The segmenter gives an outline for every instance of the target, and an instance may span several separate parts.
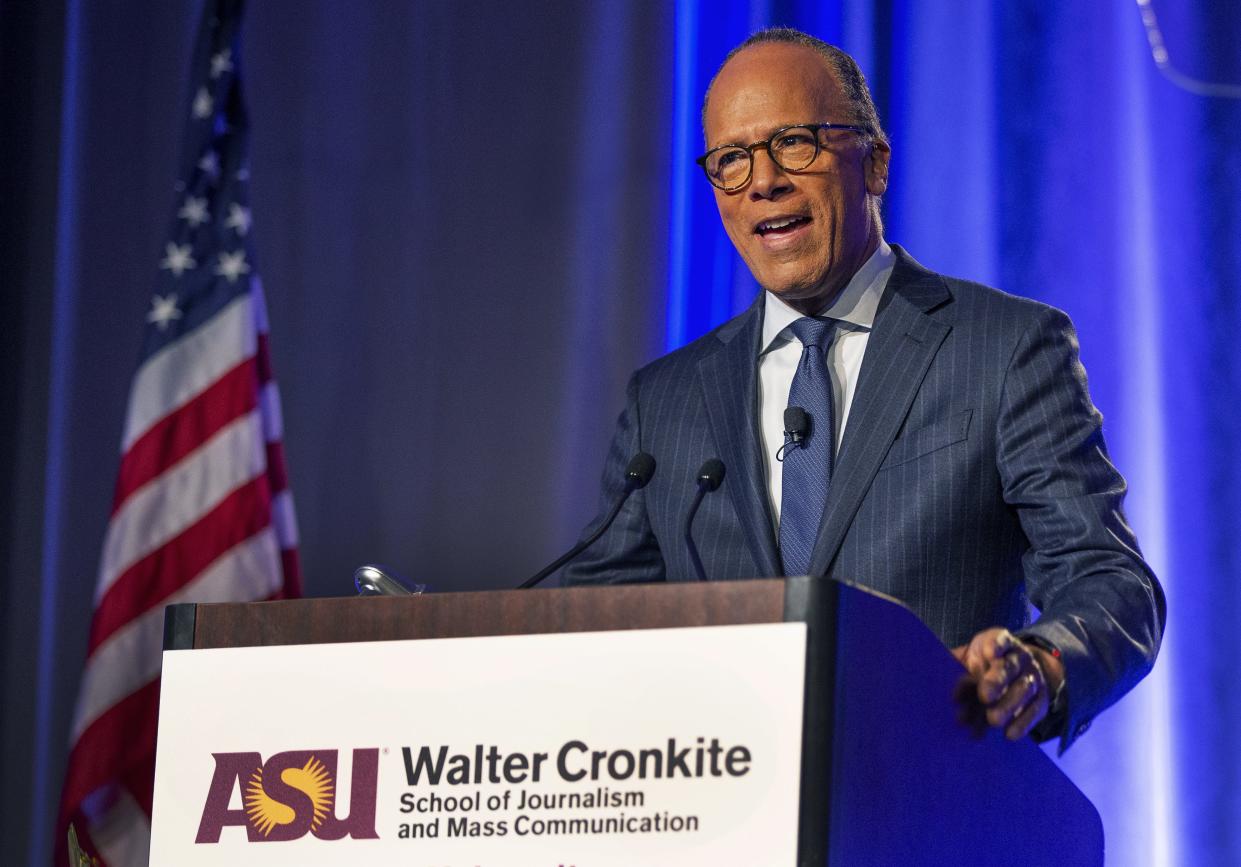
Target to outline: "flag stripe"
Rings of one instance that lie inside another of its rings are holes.
[[[124,453],[154,424],[207,388],[222,375],[256,353],[257,341],[252,298],[244,294],[231,302],[209,321],[153,355],[136,373],[121,447]]]
[[[125,790],[132,798],[144,815],[148,817],[152,815],[154,787],[154,777],[156,757],[154,749],[140,760],[130,766],[122,778],[122,785]]]
[[[101,718],[109,708],[131,692],[156,679],[160,671],[163,631],[163,609],[153,609],[131,620],[97,651],[84,670],[80,686],[78,710],[73,732],[74,737],[78,738]]]
[[[270,331],[270,325],[262,282],[258,274],[253,273],[249,283],[250,292],[254,302],[254,318],[256,330],[259,335],[267,335]]]
[[[264,383],[275,380],[270,353],[269,337],[265,329],[259,328],[256,354],[256,358],[260,375],[260,381]],[[260,319],[264,317],[256,313]]]
[[[264,384],[259,392],[259,404],[261,408],[264,427],[264,435],[269,442],[282,439],[283,433],[283,421],[278,387],[273,380]],[[261,356],[256,356],[256,364],[260,364]]]
[[[78,738],[104,715],[109,705],[158,676],[160,669],[163,635],[163,606],[159,606],[133,618],[101,644],[87,662],[80,690],[78,712],[73,733]],[[280,557],[274,530],[265,528],[217,559],[196,578],[166,598],[165,605],[181,601],[214,602],[258,600],[268,597],[280,588]]]
[[[288,487],[288,481],[284,458],[284,450],[283,443],[279,441],[268,441],[265,446],[266,475],[274,492],[285,491]]]
[[[133,764],[149,760],[141,749],[149,715],[149,756],[153,762],[158,701],[159,663],[162,659],[163,617],[162,608],[139,617],[130,626],[139,634],[130,644],[158,648],[152,655],[157,661],[154,672],[137,673],[123,679],[107,677],[118,672],[118,665],[107,666],[99,655],[88,666],[83,679],[83,696],[90,683],[103,711],[81,726],[75,726],[73,750],[65,792],[66,803],[78,804]],[[191,600],[202,603],[268,599],[287,595],[280,588],[279,563],[285,552],[277,552],[274,535],[266,530],[232,550],[205,573],[169,600],[169,604]],[[256,577],[267,580],[266,585],[254,582]],[[115,697],[106,700],[105,690]],[[122,666],[119,671],[124,674],[128,667]]]
[[[90,795],[110,783],[115,783],[129,766],[142,762],[154,749],[159,697],[159,682],[156,678],[143,684],[111,705],[104,714],[78,736],[71,752],[63,799],[65,803],[75,805],[75,812],[87,812],[80,808]],[[88,822],[94,816],[86,816]],[[90,827],[93,836],[93,823]]]
[[[121,786],[116,799],[102,819],[93,823],[93,842],[98,847],[99,855],[106,864],[125,865],[145,863],[149,853],[151,829],[148,814],[137,801],[125,788]]]
[[[285,579],[284,592],[275,598],[294,598],[300,595],[301,589],[301,574],[298,549],[294,548],[281,548],[280,553],[280,559]]]
[[[114,518],[105,539],[103,559],[96,595],[97,602],[105,596],[116,579],[135,563],[182,532],[233,490],[266,471],[266,456],[260,433],[261,423],[257,412],[251,412],[225,427],[203,446],[160,477],[132,495]]]
[[[122,457],[113,509],[113,515],[133,493],[180,461],[229,423],[253,410],[256,404],[257,364],[253,357],[238,364],[205,390],[149,428]]]
[[[295,549],[298,545],[299,541],[292,497],[288,490],[273,491],[272,507],[272,522],[281,550]]]
[[[216,383],[148,430],[123,457],[113,509],[113,516],[133,493],[168,470],[228,424],[258,406],[264,435],[268,444],[277,444],[283,435],[279,390],[274,380],[264,383],[259,370],[262,351],[261,345],[259,353],[231,370]],[[281,464],[268,463],[280,481],[273,480],[273,490],[284,490],[287,480],[281,451]],[[261,386],[256,400],[256,383]]]
[[[136,615],[160,604],[169,596],[197,576],[218,558],[218,551],[227,551],[271,524],[271,495],[268,478],[260,475],[231,492],[203,517],[167,543],[135,563],[116,580],[105,597],[99,603],[93,623],[88,652],[89,659],[103,643]]]

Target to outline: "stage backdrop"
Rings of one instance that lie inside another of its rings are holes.
[[[377,2],[266,0],[249,8],[244,64],[253,125],[254,234],[268,295],[308,591],[315,595],[347,594],[353,566],[382,560],[441,590],[500,588],[520,580],[569,543],[593,511],[600,464],[628,371],[738,311],[756,290],[717,226],[709,190],[695,165],[701,90],[728,47],[765,23],[796,24],[855,53],[870,78],[895,151],[885,214],[889,234],[928,266],[1054,303],[1073,315],[1114,458],[1130,480],[1129,514],[1169,596],[1168,632],[1156,671],[1060,761],[1102,811],[1114,865],[1241,864],[1241,554],[1241,362],[1233,347],[1241,322],[1241,103],[1210,83],[1241,83],[1238,16],[1217,3],[867,2]],[[45,866],[116,466],[123,408],[169,211],[197,2],[152,0],[117,3],[53,0],[0,6],[0,465],[3,795],[0,843],[4,863]],[[1174,84],[1152,60],[1152,37],[1186,78]]]

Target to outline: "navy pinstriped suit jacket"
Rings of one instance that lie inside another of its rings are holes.
[[[1061,649],[1067,677],[1068,715],[1061,732],[1063,749],[1152,667],[1166,617],[1162,592],[1121,512],[1125,483],[1106,455],[1099,414],[1090,400],[1072,326],[1066,314],[1042,304],[927,271],[896,245],[897,259],[868,344],[809,571],[869,586],[904,601],[949,646],[961,645],[981,629],[998,625],[1037,634]],[[747,312],[633,374],[605,470],[603,500],[609,505],[620,490],[624,466],[641,449],[655,456],[659,467],[649,486],[631,497],[611,530],[564,573],[565,584],[695,580],[679,528],[694,492],[694,475],[704,460],[717,455],[728,468],[722,489],[706,498],[695,523],[695,537],[709,578],[732,579],[783,574],[770,509],[757,416],[757,363],[763,311],[762,297]],[[1042,612],[1031,625],[1028,602]]]

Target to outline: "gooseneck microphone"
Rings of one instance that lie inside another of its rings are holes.
[[[633,492],[646,486],[653,476],[656,468],[655,458],[645,452],[638,452],[630,461],[625,470],[625,482],[623,490],[604,520],[592,534],[542,570],[518,586],[519,590],[533,587],[567,563],[599,539],[615,520],[624,504]]]
[[[776,460],[782,461],[785,450],[791,446],[796,447],[801,446],[809,431],[810,421],[808,414],[801,406],[790,406],[785,409],[783,416],[785,442],[776,453]]]
[[[725,475],[725,465],[717,458],[710,458],[701,465],[696,480],[697,490],[693,501],[684,521],[684,539],[699,581],[706,581],[706,575],[695,543],[692,537],[692,525],[697,512],[706,494],[714,491],[720,487]]]

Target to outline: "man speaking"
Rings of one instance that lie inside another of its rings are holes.
[[[728,471],[721,490],[705,500],[694,527],[705,575],[712,579],[811,574],[857,582],[902,600],[955,652],[972,675],[971,704],[1010,738],[1060,736],[1062,750],[1151,668],[1166,617],[1163,594],[1121,512],[1125,482],[1107,458],[1099,414],[1090,399],[1072,325],[1062,311],[927,270],[884,238],[878,203],[887,187],[891,151],[861,72],[848,54],[803,33],[778,27],[759,32],[731,52],[708,89],[703,115],[706,153],[699,159],[732,242],[764,290],[747,312],[633,374],[604,475],[606,503],[621,491],[625,463],[639,450],[654,454],[660,467],[652,483],[632,496],[605,536],[565,573],[566,584],[697,580],[697,572],[681,535],[699,465],[716,456]]]

